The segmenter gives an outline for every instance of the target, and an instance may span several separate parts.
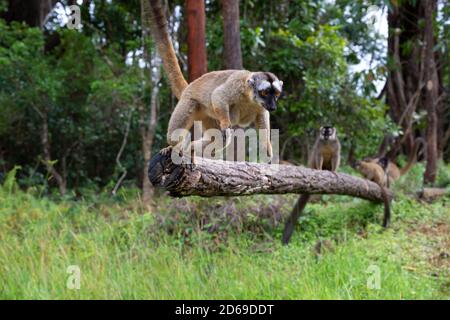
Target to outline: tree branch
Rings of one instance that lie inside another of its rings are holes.
[[[382,193],[379,186],[373,182],[346,174],[312,169],[298,166],[278,165],[244,162],[233,162],[207,159],[203,158],[195,158],[195,165],[193,169],[188,166],[177,165],[172,162],[170,156],[164,156],[159,153],[150,160],[148,175],[150,180],[154,186],[161,187],[169,191],[170,195],[179,197],[196,195],[205,197],[216,196],[240,196],[256,194],[284,194],[291,193],[304,194],[336,194],[352,196],[378,202],[383,202]],[[388,190],[388,195],[391,199],[393,194]]]
[[[119,179],[115,185],[112,191],[112,195],[116,195],[118,189],[127,175],[127,169],[121,164],[120,159],[123,152],[126,146],[130,129],[131,125],[131,121],[132,117],[133,109],[129,111],[128,118],[126,126],[126,130],[123,139],[120,149],[116,157],[116,162],[117,166],[122,172],[122,173]]]

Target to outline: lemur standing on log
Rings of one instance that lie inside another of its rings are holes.
[[[181,71],[167,28],[167,21],[164,15],[162,4],[160,0],[148,0],[150,4],[144,7],[152,19],[151,32],[156,44],[159,54],[163,60],[163,65],[169,79],[173,92],[179,100],[170,118],[168,127],[167,140],[169,147],[163,149],[162,153],[168,153],[173,149],[182,155],[182,149],[188,133],[195,121],[201,121],[203,133],[210,128],[221,129],[224,136],[230,136],[232,125],[238,125],[245,128],[254,122],[257,129],[267,129],[267,134],[262,137],[268,156],[272,159],[272,148],[270,140],[270,121],[269,112],[276,110],[276,103],[281,94],[283,83],[273,74],[269,72],[252,72],[245,70],[228,70],[208,72],[188,85]],[[195,144],[200,143],[203,148],[211,142],[209,136],[205,135],[200,140],[194,141],[191,145],[192,150],[195,150]],[[185,129],[186,134],[179,136],[174,136],[174,131],[178,129]]]
[[[313,169],[322,170],[326,170],[336,172],[340,164],[341,154],[340,156],[341,146],[337,135],[337,131],[335,127],[325,126],[320,128],[318,137],[314,145],[309,162],[309,167]],[[299,217],[310,197],[310,194],[302,194],[297,201],[292,211],[292,212],[285,225],[282,240],[283,244],[288,244],[294,229],[294,227]]]
[[[313,148],[311,156],[310,161],[309,167],[313,169],[322,170],[326,170],[336,172],[340,164],[341,154],[340,156],[341,146],[339,140],[337,136],[337,132],[336,128],[329,126],[325,126],[320,128],[319,136],[316,141]]]

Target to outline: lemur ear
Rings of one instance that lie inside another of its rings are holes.
[[[255,83],[255,80],[254,79],[250,77],[250,78],[247,79],[247,82],[249,86],[254,87]]]

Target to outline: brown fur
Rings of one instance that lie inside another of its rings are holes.
[[[417,154],[419,150],[420,144],[423,144],[425,151],[426,143],[423,138],[417,138],[415,142],[414,147],[409,156],[408,163],[404,167],[400,169],[394,162],[389,160],[386,170],[387,178],[388,176],[387,185],[390,186],[394,182],[398,180],[401,176],[405,175],[417,162]],[[374,163],[379,163],[380,158],[373,158],[366,161]]]
[[[163,65],[171,84],[173,90],[179,101],[169,121],[167,136],[169,148],[178,145],[180,141],[173,138],[173,132],[178,129],[190,129],[195,121],[202,121],[202,126],[204,130],[212,128],[223,130],[229,130],[234,124],[245,128],[254,122],[257,129],[265,129],[270,130],[270,121],[269,112],[259,103],[255,99],[253,84],[252,80],[258,81],[267,80],[271,83],[277,79],[275,75],[267,72],[252,72],[245,70],[234,70],[214,71],[205,74],[191,83],[187,84],[179,67],[175,52],[167,30],[167,23],[160,0],[150,0],[149,14],[153,21],[151,30],[156,43],[158,51],[163,60]],[[263,137],[268,156],[272,158],[272,148],[269,135]],[[199,142],[205,147],[209,142],[205,136]],[[182,140],[186,139],[185,135]]]
[[[383,227],[388,227],[390,220],[390,202],[386,191],[387,177],[384,170],[379,164],[372,162],[362,161],[356,162],[355,169],[357,170],[367,179],[377,183],[380,187],[383,196],[384,204],[384,208],[385,206],[384,212]]]
[[[247,83],[248,79],[258,73],[242,70],[227,70],[225,71],[216,71],[208,73],[193,82],[184,90],[176,107],[170,118],[167,135],[168,142],[170,146],[175,146],[178,142],[171,139],[173,132],[179,128],[190,129],[194,121],[202,121],[204,130],[212,128],[223,130],[230,128],[235,125],[245,128],[254,122],[256,129],[265,129],[270,130],[270,119],[269,112],[253,100],[253,89],[249,88]],[[263,142],[266,146],[269,157],[272,157],[272,148],[269,136],[263,136]]]
[[[319,137],[317,138],[315,143],[311,154],[309,163],[309,167],[313,169],[324,170],[335,172],[338,168],[340,164],[340,154],[341,146],[339,140],[336,135],[336,139],[326,140],[322,139]]]
[[[180,98],[182,92],[188,85],[182,73],[168,32],[167,21],[164,14],[163,6],[160,0],[146,0],[143,7],[146,16],[150,16],[151,20],[150,24],[152,35],[156,44],[158,52],[163,59],[163,65],[169,79],[174,95],[178,98]],[[150,1],[150,6],[148,2],[148,1]]]

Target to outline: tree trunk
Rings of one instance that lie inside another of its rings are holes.
[[[444,196],[449,196],[450,194],[450,189],[446,188],[424,188],[423,190],[418,193],[419,199],[429,202],[431,202],[435,200]]]
[[[142,190],[142,202],[147,206],[151,206],[151,201],[153,197],[153,188],[150,182],[146,177],[148,170],[148,164],[150,160],[151,156],[151,149],[153,142],[153,137],[150,139],[148,134],[141,135],[142,139],[143,139],[142,144],[143,153],[144,157],[144,162]]]
[[[189,82],[191,82],[207,72],[207,62],[205,34],[205,5],[203,0],[186,0],[187,21],[188,27],[188,66]]]
[[[207,197],[214,196],[240,196],[256,194],[284,194],[288,193],[307,194],[336,194],[352,196],[378,202],[383,202],[383,196],[379,186],[371,181],[341,173],[333,173],[329,171],[315,170],[303,167],[284,165],[274,165],[245,162],[233,162],[213,160],[202,158],[195,158],[195,164],[194,169],[188,166],[176,165],[171,161],[170,156],[156,154],[150,162],[148,176],[153,185],[164,188],[173,196],[189,196],[194,195]],[[392,193],[388,190],[388,196],[392,199]]]
[[[432,184],[436,181],[437,167],[437,158],[438,154],[437,145],[437,112],[436,114],[438,95],[439,81],[437,73],[435,58],[433,50],[434,46],[434,38],[433,23],[434,15],[436,12],[436,0],[423,1],[425,22],[424,28],[425,56],[424,66],[425,70],[425,81],[426,83],[424,99],[424,103],[427,113],[427,127],[426,131],[427,151],[427,160],[426,169],[424,175],[424,184]]]
[[[240,32],[239,27],[240,23],[239,16],[239,0],[222,0],[222,11],[224,30],[224,65],[225,69],[243,69],[241,48],[240,37]]]
[[[401,127],[404,133],[402,137],[397,139],[387,155],[390,159],[394,159],[401,149],[403,147],[408,155],[414,147],[413,115],[420,102],[420,95],[424,84],[423,79],[423,50],[421,44],[422,33],[419,27],[419,20],[424,16],[419,3],[411,3],[407,1],[402,3],[393,3],[388,13],[389,34],[388,39],[388,54],[393,62],[393,66],[390,70],[387,85],[387,102],[391,119]],[[401,49],[409,44],[411,50],[403,50]]]
[[[144,204],[149,205],[151,200],[153,196],[153,188],[149,181],[146,177],[148,171],[148,167],[151,157],[151,152],[156,131],[157,123],[157,111],[159,92],[159,88],[158,84],[161,79],[161,59],[155,53],[153,68],[155,72],[152,77],[152,92],[150,106],[150,117],[148,125],[146,129],[141,130],[143,141],[144,167],[143,177],[143,200]]]
[[[437,0],[427,1],[396,1],[391,3],[388,15],[389,32],[388,43],[388,53],[393,65],[390,71],[387,83],[387,102],[391,118],[403,129],[403,136],[397,139],[387,155],[389,159],[394,159],[399,151],[404,150],[408,155],[413,151],[415,138],[423,131],[414,127],[414,113],[418,110],[425,110],[427,114],[427,129],[424,137],[427,141],[427,168],[424,175],[424,183],[434,183],[436,176],[437,160],[442,153],[445,136],[445,123],[443,113],[444,108],[440,96],[440,75],[437,69],[439,56],[434,52],[435,40],[433,29],[437,8]]]
[[[24,22],[33,27],[38,27],[42,29],[46,18],[53,8],[53,6],[59,1],[55,0],[29,0],[25,1],[21,0],[8,0],[8,8],[6,12],[0,15],[0,17],[4,18],[7,22],[16,21]]]
[[[153,188],[149,180],[147,179],[148,165],[151,158],[151,152],[156,131],[157,125],[157,112],[159,92],[159,83],[161,80],[161,68],[162,62],[158,54],[156,52],[153,57],[149,54],[148,43],[150,32],[148,17],[144,14],[149,11],[147,8],[148,4],[148,0],[141,0],[142,37],[144,50],[144,60],[149,63],[148,74],[143,74],[144,84],[146,81],[147,77],[151,79],[151,85],[152,91],[150,104],[148,110],[145,105],[145,104],[139,108],[140,114],[140,130],[142,141],[142,149],[144,161],[144,166],[142,188],[143,192],[142,197],[143,204],[150,207],[153,196]],[[149,118],[148,123],[147,122],[146,118]]]

